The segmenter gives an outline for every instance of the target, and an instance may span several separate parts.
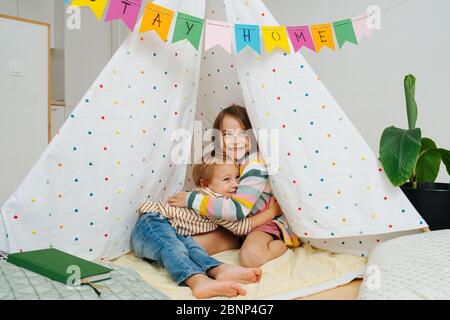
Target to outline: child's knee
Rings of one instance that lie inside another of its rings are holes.
[[[242,266],[249,268],[256,268],[260,267],[270,260],[269,252],[268,251],[258,250],[248,250],[244,248],[245,249],[241,249],[240,254],[240,262]]]
[[[285,253],[288,249],[284,242],[280,240],[274,240],[269,243],[268,247],[272,257],[272,259],[279,257]]]

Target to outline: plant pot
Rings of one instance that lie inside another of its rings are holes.
[[[431,230],[435,230],[450,229],[450,193],[449,184],[441,183],[419,183],[417,189],[413,189],[411,183],[407,183],[400,187],[404,193],[429,226]]]

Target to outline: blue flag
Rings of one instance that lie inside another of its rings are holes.
[[[261,53],[260,48],[260,30],[258,25],[252,25],[236,24],[235,27],[236,49],[238,53],[247,46],[250,46],[253,50],[259,54]]]

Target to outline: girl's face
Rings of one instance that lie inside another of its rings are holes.
[[[241,124],[238,120],[232,117],[227,115],[223,119],[221,127],[223,150],[227,155],[233,159],[238,160],[242,159],[249,151],[251,146],[250,143],[250,138]]]
[[[210,183],[201,182],[202,187],[209,187],[212,191],[220,194],[226,196],[230,197],[236,193],[237,188],[239,184],[239,170],[236,164],[218,164],[214,166],[214,170],[211,179]]]

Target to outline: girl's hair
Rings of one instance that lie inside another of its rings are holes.
[[[192,174],[192,178],[196,186],[199,187],[201,186],[201,180],[204,180],[206,183],[210,183],[213,175],[215,166],[223,164],[232,164],[237,166],[234,160],[231,159],[222,153],[221,153],[216,156],[206,157],[203,159],[202,163],[196,164],[193,167]]]
[[[246,131],[252,128],[250,120],[247,111],[244,107],[234,104],[233,105],[221,111],[218,115],[214,123],[213,128],[219,130],[221,130],[222,123],[224,119],[226,116],[230,116],[239,121],[244,129]]]
[[[245,131],[249,134],[251,142],[251,149],[249,153],[254,153],[257,149],[257,143],[254,135],[252,130],[252,126],[247,112],[246,108],[239,105],[234,104],[220,112],[216,118],[213,125],[214,133],[214,149],[211,153],[213,157],[215,154],[215,150],[220,150],[220,145],[221,133],[219,137],[215,135],[218,134],[222,131],[222,124],[225,117],[229,116],[237,120],[241,125]]]

